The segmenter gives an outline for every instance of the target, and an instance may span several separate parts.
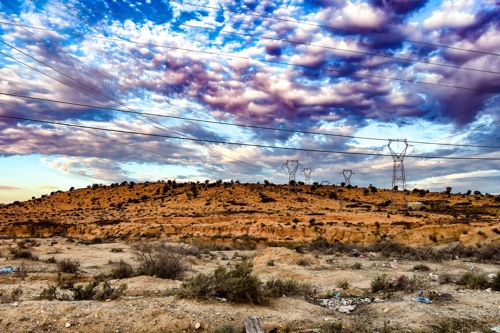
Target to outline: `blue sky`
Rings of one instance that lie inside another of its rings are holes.
[[[180,181],[229,180],[286,183],[289,175],[283,165],[288,160],[299,160],[303,168],[312,168],[311,181],[341,183],[343,169],[353,169],[352,185],[391,188],[393,162],[388,147],[388,139],[406,139],[410,142],[404,162],[408,187],[442,191],[450,185],[455,193],[478,189],[484,193],[499,193],[500,175],[499,131],[500,115],[500,9],[496,1],[377,0],[251,1],[214,0],[168,1],[73,1],[9,1],[0,3],[0,202],[22,201],[48,192],[99,183],[176,179]],[[403,149],[404,145],[392,143],[393,150]],[[296,180],[305,180],[300,169]]]

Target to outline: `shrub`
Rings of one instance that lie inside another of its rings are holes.
[[[329,242],[324,238],[323,237],[319,237],[315,239],[314,239],[309,246],[309,249],[312,251],[323,251],[329,248],[330,246]]]
[[[179,292],[179,296],[187,298],[199,298],[203,299],[214,298],[223,298],[230,302],[237,303],[252,303],[259,304],[263,302],[263,294],[260,280],[252,274],[252,266],[249,262],[238,263],[233,269],[228,270],[223,267],[219,267],[211,274],[207,275],[200,273],[188,280],[182,283],[181,288]]]
[[[114,279],[121,279],[128,278],[132,276],[134,272],[132,266],[121,259],[118,263],[114,264],[114,266],[112,270],[111,275]]]
[[[52,301],[52,300],[57,299],[57,287],[54,285],[48,285],[47,288],[42,289],[42,290],[39,296],[39,299],[44,299]]]
[[[353,269],[359,270],[363,268],[362,264],[359,262],[354,263],[351,267]]]
[[[491,288],[496,291],[500,291],[500,271],[498,272],[497,272],[491,283]]]
[[[320,333],[340,333],[344,332],[342,323],[328,323],[324,325],[323,325],[320,330]]]
[[[95,300],[102,301],[109,300],[107,299],[113,300],[117,299],[122,296],[124,292],[127,288],[127,284],[122,284],[118,287],[116,288],[111,286],[108,281],[105,281],[100,284],[94,294],[93,299]]]
[[[181,279],[186,270],[186,268],[182,261],[182,255],[176,251],[176,247],[170,246],[162,243],[158,244],[144,243],[140,243],[133,246],[136,253],[136,257],[140,265],[138,269],[138,273],[143,275],[154,276],[166,279]]]
[[[64,285],[60,284],[56,285],[50,285],[42,290],[39,296],[40,299],[57,300],[70,300],[72,299],[77,301],[88,300],[95,300],[102,301],[110,299],[112,300],[122,296],[128,285],[123,284],[116,288],[111,286],[107,280],[103,281],[98,277],[85,284],[74,285],[73,281]]]
[[[413,268],[414,271],[421,271],[426,272],[430,271],[430,269],[427,265],[423,264],[416,264],[418,265],[414,265]]]
[[[68,258],[65,258],[58,262],[57,265],[60,272],[65,273],[75,273],[78,271],[80,264],[78,261],[72,260]]]
[[[211,333],[237,333],[241,332],[241,329],[238,328],[233,325],[234,324],[229,323],[225,323],[217,326],[209,331]]]
[[[307,259],[303,258],[302,258],[297,261],[297,265],[302,266],[309,266],[310,264],[310,263]]]
[[[484,274],[476,274],[472,272],[466,272],[461,276],[457,282],[457,284],[466,286],[467,288],[472,289],[485,289],[489,287],[488,277]]]
[[[276,199],[266,195],[267,194],[261,193],[259,193],[260,198],[262,203],[276,202]]]
[[[398,291],[413,292],[417,290],[424,289],[426,286],[424,281],[414,276],[411,278],[409,278],[404,275],[400,275],[395,279],[389,279],[385,273],[384,275],[378,276],[371,282],[371,289],[374,293],[379,291],[386,292],[394,292]]]
[[[297,281],[293,279],[285,279],[287,280],[279,279],[273,279],[266,282],[264,286],[264,293],[269,297],[282,297],[284,296],[289,297],[298,296],[309,297],[313,295],[312,287],[308,284],[304,284]]]
[[[18,286],[9,293],[0,290],[0,303],[9,303],[13,302],[18,301],[20,296],[23,292],[20,286]]]
[[[480,331],[484,332],[489,331],[489,328],[483,323],[477,320],[465,319],[445,318],[441,318],[431,325],[433,333],[448,333],[463,332]]]
[[[343,280],[338,283],[338,287],[343,288],[341,289],[345,290],[349,289],[350,286],[348,281],[347,280]]]
[[[85,285],[77,285],[77,286],[73,288],[74,296],[74,300],[92,300],[96,294],[95,288],[99,283],[99,281],[95,280],[92,281]]]
[[[386,274],[382,275],[380,275],[375,277],[375,279],[371,281],[371,291],[374,293],[381,291],[386,291],[390,289],[391,285],[390,279],[388,278]]]
[[[15,248],[9,248],[9,250],[14,259],[25,259],[36,260],[37,258],[32,254],[31,250],[22,246],[21,247],[19,243],[18,246]]]

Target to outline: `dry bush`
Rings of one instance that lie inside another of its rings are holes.
[[[375,332],[386,333],[397,333],[404,332],[401,326],[397,324],[392,324],[388,321],[384,322],[383,327],[377,327],[367,318],[362,318],[361,320],[357,320],[353,321],[350,325],[345,325],[342,323],[333,322],[335,323],[328,323],[324,325],[320,328],[320,333],[371,333]]]
[[[162,243],[140,243],[134,245],[133,248],[136,254],[136,257],[139,263],[138,274],[143,275],[153,276],[166,279],[181,279],[187,269],[183,262],[183,250],[178,246],[173,246]]]
[[[415,265],[414,265],[412,269],[415,271],[419,271],[426,272],[430,271],[430,270],[429,266],[428,266],[424,264],[417,264]]]
[[[30,248],[23,242],[19,242],[21,243],[16,244],[16,247],[9,247],[9,251],[12,256],[13,259],[23,259],[34,260],[38,260],[38,258],[33,255]]]
[[[470,319],[441,318],[430,325],[430,329],[421,333],[444,333],[467,332],[473,332],[471,331],[480,332],[486,332],[490,331],[487,325],[475,319],[474,320]]]
[[[418,290],[425,289],[427,286],[426,282],[422,279],[415,276],[409,278],[405,275],[401,275],[394,279],[389,278],[386,274],[375,277],[371,282],[371,290],[373,293],[380,292],[394,292],[401,291],[410,292],[414,292]]]
[[[230,323],[225,323],[220,325],[219,325],[209,330],[209,333],[237,333],[242,332],[242,329],[237,327]]]
[[[122,260],[121,260],[117,263],[115,263],[111,272],[111,277],[115,279],[121,279],[133,277],[134,271],[131,265],[126,262]]]
[[[67,258],[65,258],[57,262],[57,265],[60,273],[68,273],[72,274],[77,272],[79,268],[80,264],[78,261]]]
[[[10,303],[18,301],[20,296],[23,292],[22,288],[19,286],[9,292],[7,291],[0,290],[0,303]]]

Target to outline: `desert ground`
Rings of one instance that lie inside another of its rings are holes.
[[[257,316],[266,332],[493,332],[500,327],[500,249],[499,196],[474,192],[461,194],[435,193],[417,189],[405,191],[323,185],[300,185],[293,191],[286,185],[211,182],[179,184],[171,181],[139,184],[125,183],[56,192],[24,202],[0,205],[0,287],[0,332],[241,332],[248,317]],[[189,281],[194,285],[195,277],[207,278],[220,268],[230,272],[245,263],[252,269],[251,274],[263,288],[262,302],[249,299],[234,301],[224,297],[196,297],[185,291]],[[144,273],[141,251],[146,245],[168,244],[160,254],[179,260],[179,275],[171,279]],[[272,281],[292,282],[293,286],[271,295],[269,286]],[[131,270],[125,275],[116,274],[124,265]],[[74,265],[67,272],[64,263]]]

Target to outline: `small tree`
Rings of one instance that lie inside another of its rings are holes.
[[[445,193],[449,196],[451,195],[452,187],[448,187],[450,186],[446,187],[446,189]]]

